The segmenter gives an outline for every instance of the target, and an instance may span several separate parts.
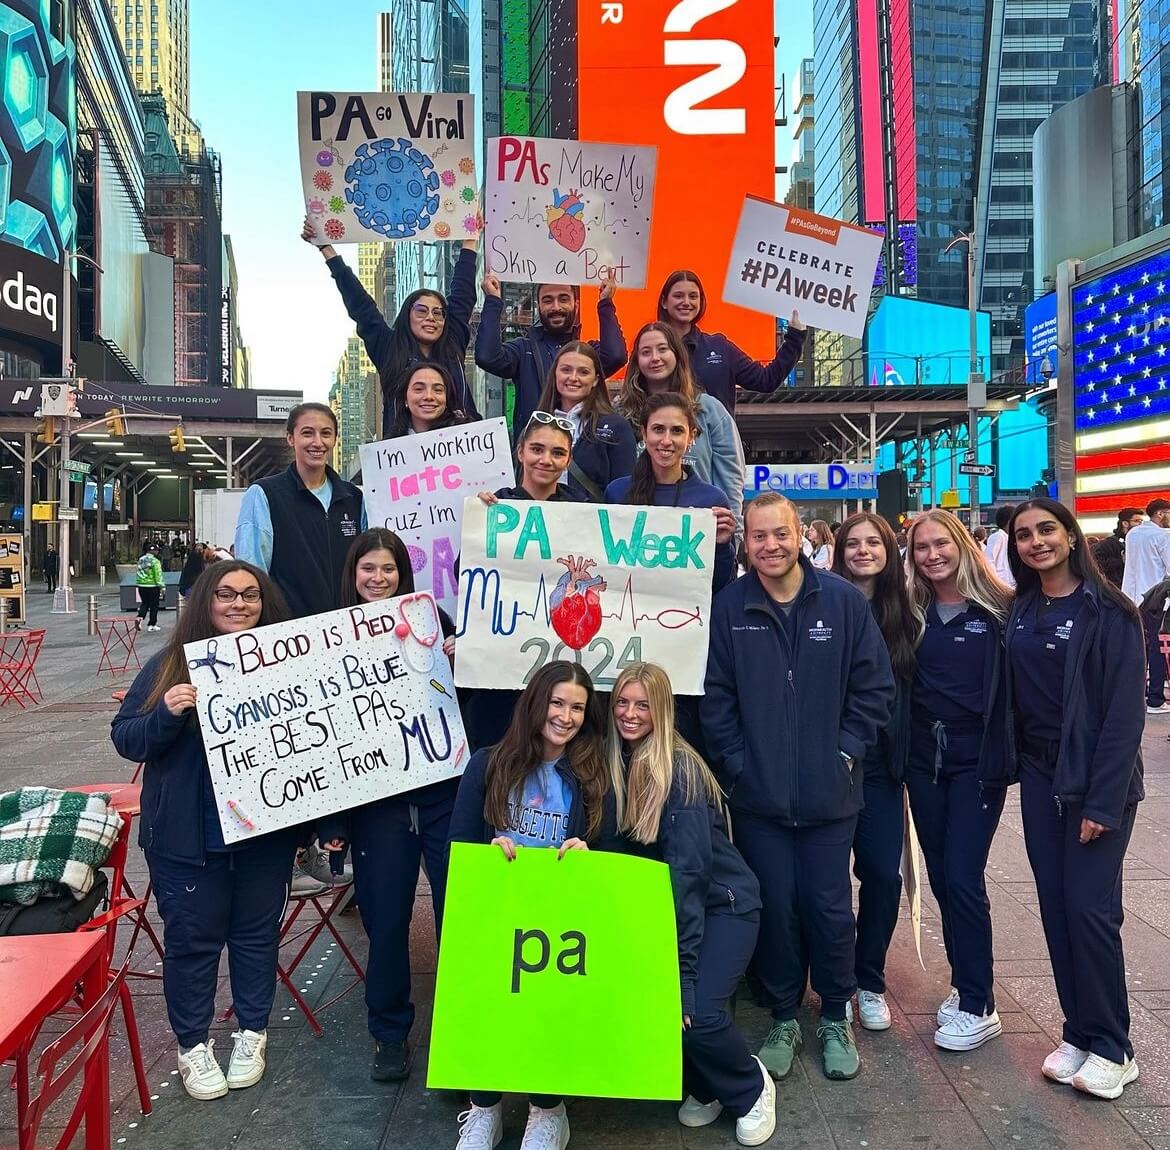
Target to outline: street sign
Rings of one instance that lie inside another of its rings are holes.
[[[60,508],[58,512],[58,519],[61,521],[70,521],[68,522],[78,521],[80,517],[79,508]]]
[[[977,453],[972,450],[965,450],[963,460],[966,463],[975,463],[977,460]]]
[[[958,470],[960,474],[987,477],[994,477],[996,473],[996,467],[992,464],[982,464],[965,462],[960,464]]]
[[[908,490],[916,491],[929,489],[931,483],[924,481],[909,481],[907,485]]]
[[[110,532],[125,532],[129,531],[129,524],[106,524],[105,529]]]
[[[92,464],[86,461],[75,459],[69,459],[62,464],[64,469],[79,475],[88,476],[91,472],[92,468]]]

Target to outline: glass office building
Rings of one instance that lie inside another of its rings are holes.
[[[1140,158],[1139,220],[1143,234],[1170,222],[1170,0],[1131,0],[1125,18],[1129,25],[1122,30],[1125,47],[1123,55],[1125,77],[1134,83],[1137,95],[1136,137],[1130,147]]]

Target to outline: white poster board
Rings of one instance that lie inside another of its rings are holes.
[[[470,757],[434,601],[425,591],[185,645],[191,682],[197,689],[196,711],[204,742],[225,843],[237,842],[461,774]]]
[[[863,335],[870,295],[884,237],[869,229],[748,195],[744,203],[728,267],[723,294],[723,301],[770,315],[787,317],[795,309],[808,326],[857,337]]]
[[[526,283],[598,284],[613,270],[618,287],[645,287],[657,151],[653,146],[620,145],[527,137],[496,137],[488,140],[485,198],[486,268],[502,281]]]
[[[489,508],[470,499],[464,510],[456,652],[456,680],[460,686],[520,689],[547,662],[566,658],[582,663],[599,690],[609,690],[622,668],[642,659],[667,668],[676,694],[702,694],[706,666],[716,521],[712,509],[643,507],[564,503],[501,501]]]
[[[299,156],[306,213],[314,225],[319,245],[404,240],[460,240],[479,236],[478,186],[475,173],[474,98],[466,93],[368,93],[304,91],[297,93]]]
[[[452,618],[456,611],[457,582],[454,568],[459,551],[464,500],[470,495],[516,485],[507,421],[497,418],[364,445],[359,448],[364,496],[369,527],[384,527],[399,536],[408,547],[417,589],[428,589]]]

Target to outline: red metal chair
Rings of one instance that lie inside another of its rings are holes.
[[[25,710],[27,701],[35,705],[44,699],[35,671],[35,666],[42,647],[46,632],[44,628],[0,635],[0,706],[12,699]]]
[[[37,1066],[38,1089],[31,1095],[21,1114],[19,1137],[21,1147],[35,1147],[40,1126],[47,1112],[107,1045],[114,1008],[126,989],[125,978],[126,970],[114,971],[104,992],[65,1032],[51,1042],[42,1053]],[[55,1143],[55,1150],[63,1150],[71,1144],[85,1116],[92,1090],[109,1087],[95,1076],[86,1075],[60,1138]]]

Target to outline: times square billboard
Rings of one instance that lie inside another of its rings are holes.
[[[62,343],[61,268],[63,253],[74,245],[76,221],[73,199],[76,128],[75,52],[72,3],[47,5],[36,0],[6,0],[0,7],[0,76],[3,87],[0,103],[0,344],[50,359]]]
[[[745,195],[773,199],[775,187],[773,0],[550,0],[541,29],[505,12],[503,20],[504,116],[506,132],[541,134],[599,142],[654,145],[658,150],[647,287],[621,290],[622,313],[654,320],[661,286],[672,271],[686,268],[699,275],[708,300],[702,327],[723,332],[753,356],[770,359],[775,350],[775,319],[721,302],[721,287]],[[539,89],[542,70],[531,63],[547,57],[548,91]],[[527,115],[544,103],[548,120],[528,124]],[[517,84],[532,91],[526,98],[514,94]]]

